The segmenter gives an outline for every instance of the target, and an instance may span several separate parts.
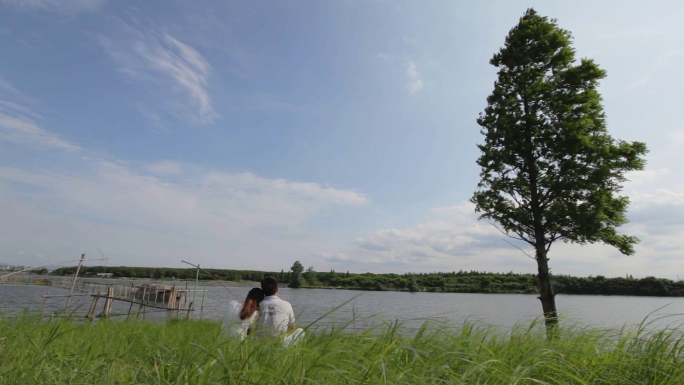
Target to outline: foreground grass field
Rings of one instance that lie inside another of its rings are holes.
[[[503,334],[465,324],[459,332],[447,334],[423,330],[403,335],[394,324],[384,328],[354,333],[342,330],[310,331],[297,347],[284,348],[276,340],[250,338],[241,342],[220,336],[218,323],[210,321],[172,321],[165,323],[124,322],[110,321],[78,324],[70,321],[39,322],[29,317],[0,319],[0,384],[381,384],[684,384],[684,336],[679,330],[666,330],[647,333],[643,327],[631,331],[563,330],[559,341],[545,341],[543,330],[537,325]]]

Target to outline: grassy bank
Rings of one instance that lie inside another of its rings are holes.
[[[563,330],[560,341],[547,342],[538,327],[522,328],[511,333],[501,334],[467,325],[458,332],[447,335],[426,331],[405,335],[393,326],[361,333],[351,333],[335,330],[312,332],[298,346],[285,349],[274,340],[249,338],[242,343],[220,336],[218,323],[210,321],[172,321],[164,324],[116,322],[75,323],[68,321],[40,322],[25,317],[0,320],[0,384],[139,384],[314,384],[664,384],[684,384],[684,337],[681,332],[669,330],[647,333],[643,329],[630,331]]]

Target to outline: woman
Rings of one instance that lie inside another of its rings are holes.
[[[264,294],[260,288],[252,288],[249,292],[244,302],[240,302],[233,300],[229,302],[228,308],[223,320],[221,328],[224,335],[228,334],[238,336],[242,339],[248,334],[251,326],[257,318],[257,311],[259,308],[259,302],[264,299]]]

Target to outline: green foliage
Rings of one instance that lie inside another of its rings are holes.
[[[570,32],[559,28],[556,23],[530,9],[508,35],[505,45],[489,62],[500,70],[494,90],[487,100],[488,105],[477,121],[485,138],[477,164],[481,167],[481,180],[472,199],[482,218],[491,219],[501,224],[503,230],[535,246],[546,248],[556,240],[582,244],[600,242],[614,246],[627,255],[633,253],[633,246],[638,240],[634,237],[618,234],[615,228],[627,222],[625,214],[629,199],[615,195],[620,192],[625,172],[644,168],[645,143],[616,141],[608,134],[598,84],[607,74],[588,58],[576,63]]]
[[[415,292],[420,291],[420,287],[418,285],[415,275],[411,275],[410,282],[408,288],[409,291],[411,292]]]
[[[305,281],[303,276],[304,266],[298,261],[296,261],[290,269],[292,274],[289,281],[289,288],[301,288]]]
[[[316,286],[320,285],[320,283],[317,277],[317,273],[314,268],[313,266],[310,266],[303,275],[304,280],[305,280],[309,287],[310,286]]]
[[[405,332],[394,323],[385,328],[347,332],[343,329],[309,330],[305,339],[296,347],[284,348],[276,339],[248,337],[244,342],[221,336],[216,321],[176,320],[164,323],[113,322],[78,323],[67,321],[40,322],[28,318],[0,319],[0,384],[366,384],[560,384],[575,385],[598,384],[648,384],[671,385],[680,384],[684,375],[684,336],[677,330],[648,331],[643,329],[611,331],[567,328],[562,331],[565,338],[550,343],[536,324],[518,328],[505,334],[467,323],[460,329],[445,329],[447,325],[427,325],[417,332]]]
[[[536,276],[531,274],[499,273],[472,271],[455,271],[447,272],[392,274],[315,272],[315,281],[322,287],[334,287],[365,290],[408,290],[414,276],[416,287],[431,291],[470,293],[521,293],[534,294],[538,293],[538,281]],[[572,294],[656,296],[684,296],[684,282],[652,277],[639,279],[618,277],[610,278],[601,276],[593,277],[575,277],[564,275],[554,275],[551,279],[557,293]],[[213,276],[228,278],[233,281],[247,281],[258,282],[265,276],[272,275],[277,277],[280,282],[289,282],[280,278],[288,275],[284,273],[232,270],[209,269]],[[194,280],[195,269],[175,269],[159,268],[165,276]],[[154,271],[156,268],[126,267],[122,269],[107,267],[108,272],[137,272],[144,277],[148,271]],[[105,266],[82,267],[83,275],[91,271],[104,272]],[[212,276],[201,273],[200,280],[213,280]],[[69,271],[73,268],[62,268],[59,272]],[[115,273],[115,277],[121,276]]]
[[[478,145],[481,154],[476,163],[481,167],[481,179],[471,200],[481,218],[496,221],[509,236],[526,242],[534,247],[538,270],[540,300],[551,338],[557,318],[555,295],[550,279],[547,253],[555,240],[583,244],[601,242],[615,247],[625,254],[632,254],[638,238],[618,233],[616,228],[628,222],[625,215],[629,199],[619,195],[627,172],[644,168],[645,143],[617,141],[608,134],[598,85],[607,74],[590,59],[576,61],[570,32],[559,28],[555,21],[539,15],[529,8],[517,25],[509,32],[503,48],[491,58],[490,64],[498,68],[498,76],[484,112],[477,121],[484,136],[484,144]]]
[[[166,268],[144,267],[116,266],[82,266],[79,275],[102,273],[112,273],[114,278],[143,278],[191,280],[195,280],[197,268]],[[287,279],[283,280],[280,279],[280,274],[276,272],[270,272],[246,270],[212,269],[209,268],[200,270],[199,280],[215,280],[259,282],[266,276],[272,275],[278,277],[279,282],[287,282]],[[50,274],[61,276],[74,275],[76,267],[64,267],[55,270]]]

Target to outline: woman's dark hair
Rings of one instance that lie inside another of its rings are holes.
[[[258,305],[264,297],[263,291],[259,288],[252,288],[249,292],[246,298],[242,309],[240,312],[240,319],[244,320],[250,317],[255,313],[258,308]]]

